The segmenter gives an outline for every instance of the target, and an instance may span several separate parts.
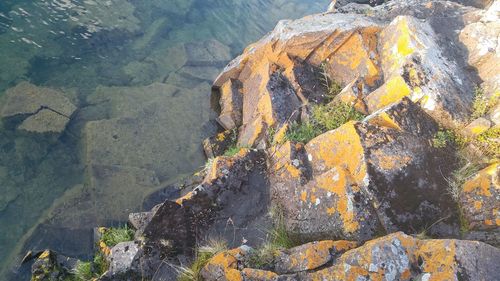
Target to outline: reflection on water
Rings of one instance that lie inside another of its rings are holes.
[[[128,212],[139,209],[143,197],[180,175],[192,172],[203,165],[204,160],[199,141],[216,130],[216,125],[210,121],[211,113],[209,106],[210,83],[225,64],[245,46],[270,30],[280,18],[293,18],[324,10],[328,0],[93,0],[40,0],[36,1],[2,0],[0,4],[0,138],[0,259],[0,267],[11,268],[6,262],[23,250],[51,247],[64,253],[83,257],[91,253],[91,228],[96,225],[116,223],[125,220]],[[73,108],[67,116],[57,110]]]

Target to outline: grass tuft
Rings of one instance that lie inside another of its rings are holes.
[[[117,228],[112,228],[106,229],[102,235],[101,239],[106,245],[107,246],[111,248],[120,243],[134,240],[134,231],[131,229],[126,225],[125,226]]]
[[[290,127],[286,135],[287,140],[306,143],[315,137],[327,131],[336,129],[351,120],[363,120],[364,115],[358,112],[350,105],[340,102],[335,102],[323,105],[314,105],[312,108],[312,113],[309,121],[301,123],[293,123]]]
[[[279,255],[280,251],[285,249],[289,249],[300,244],[299,241],[294,240],[286,228],[286,224],[283,210],[281,206],[273,206],[270,211],[270,215],[273,221],[273,228],[269,232],[268,241],[262,245],[259,249],[254,250],[247,259],[247,266],[251,268],[270,270],[272,270],[271,266],[274,262],[275,258]]]
[[[224,156],[232,157],[236,155],[237,153],[243,148],[236,145],[233,145],[231,146],[225,151]]]
[[[328,103],[332,101],[342,90],[343,89],[340,83],[339,83],[333,79],[328,75],[327,64],[328,63],[324,62],[320,64],[321,72],[321,78],[323,85],[327,90],[326,95],[324,102]]]
[[[213,257],[219,253],[224,251],[228,249],[227,243],[222,240],[211,240],[204,246],[200,247],[197,249],[195,258],[191,266],[187,267],[178,267],[177,270],[179,274],[177,281],[201,281],[203,280],[200,274],[201,271],[210,260]]]
[[[473,101],[471,119],[473,120],[483,116],[487,114],[491,108],[493,108],[499,100],[499,95],[497,94],[492,95],[489,99],[486,95],[483,89],[479,87],[476,87],[474,91],[474,99]]]

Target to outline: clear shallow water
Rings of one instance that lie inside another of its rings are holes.
[[[139,210],[144,196],[160,188],[180,175],[191,173],[205,162],[200,145],[201,140],[216,130],[209,104],[210,83],[226,63],[246,46],[271,30],[279,19],[300,17],[304,15],[325,10],[329,1],[325,0],[127,0],[53,0],[35,1],[1,0],[0,5],[0,110],[6,105],[5,92],[25,80],[36,86],[56,89],[78,108],[72,116],[64,132],[57,134],[45,134],[26,132],[18,128],[25,116],[3,119],[0,125],[0,266],[3,270],[0,280],[11,270],[12,262],[23,250],[50,247],[69,255],[84,257],[92,253],[91,230],[93,226],[115,224],[126,219],[128,212]]]

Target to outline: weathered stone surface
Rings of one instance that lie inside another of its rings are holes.
[[[38,256],[32,266],[31,273],[32,271],[32,281],[43,281],[62,280],[67,277],[72,270],[74,270],[78,262],[78,260],[60,255],[52,250],[46,250],[42,252],[37,254]]]
[[[259,278],[249,280],[303,281],[324,280],[399,280],[497,280],[500,276],[494,265],[500,260],[500,249],[480,242],[457,240],[420,240],[400,232],[398,232],[370,241],[359,247],[346,251],[347,248],[356,247],[352,245],[341,251],[327,264],[315,270],[305,270],[292,274],[285,274],[277,276],[271,272],[256,271],[249,269],[238,270],[241,260],[236,257],[240,250],[236,249],[220,254],[210,261],[210,280],[242,280],[241,276],[245,277],[250,272],[260,272]],[[227,278],[230,276],[235,279]]]
[[[481,12],[482,17],[479,21],[469,24],[462,29],[459,36],[461,43],[467,48],[468,58],[468,63],[475,68],[476,68],[479,76],[483,82],[481,85],[489,96],[496,95],[500,95],[500,75],[499,71],[500,59],[500,46],[499,42],[500,32],[500,2],[494,1],[492,5],[486,10]]]
[[[500,276],[494,265],[500,258],[500,252],[497,248],[478,242],[454,240],[418,240],[401,233],[395,233],[369,242],[354,250],[349,251],[337,259],[331,267],[312,273],[303,275],[297,280],[375,280],[379,279],[392,280],[438,280],[458,280],[463,277],[467,280],[497,280]]]
[[[326,241],[313,242],[306,244],[287,250],[282,251],[275,261],[275,271],[279,274],[295,273],[298,272],[316,269],[326,264],[336,257],[347,251],[357,247],[357,243],[348,241],[336,241],[324,240]]]
[[[237,132],[234,130],[227,130],[214,136],[208,138],[203,141],[203,148],[208,159],[223,155],[226,150],[236,143],[237,139]]]
[[[464,128],[464,133],[469,136],[474,137],[479,135],[484,132],[488,130],[491,126],[492,125],[490,121],[484,118],[478,118],[472,122]]]
[[[197,187],[193,191],[173,202],[167,201],[159,206],[151,220],[144,229],[143,233],[145,248],[155,250],[145,253],[140,260],[150,268],[154,268],[154,263],[173,253],[183,253],[190,254],[197,241],[213,238],[224,239],[231,245],[240,245],[244,239],[249,245],[259,245],[264,239],[265,233],[261,229],[269,229],[269,222],[266,215],[269,202],[269,187],[264,174],[265,168],[265,161],[261,152],[251,151],[243,148],[235,157],[217,157],[214,162],[203,183]]]
[[[403,230],[413,232],[426,228],[429,221],[438,222],[429,231],[438,235],[456,235],[458,227],[455,204],[450,197],[443,193],[447,183],[443,175],[448,175],[454,168],[447,149],[437,149],[431,146],[431,141],[438,129],[438,124],[418,106],[409,100],[405,100],[376,113],[361,122],[350,122],[335,130],[327,132],[310,141],[305,147],[305,157],[298,157],[290,144],[283,145],[273,154],[274,158],[270,173],[273,203],[284,207],[287,228],[293,233],[309,240],[333,237],[356,240],[367,240],[373,237],[376,233]]]
[[[109,262],[109,268],[105,275],[112,280],[134,280],[133,274],[135,274],[136,278],[140,278],[138,273],[140,271],[134,272],[131,270],[136,262],[136,257],[140,249],[136,242],[122,242],[113,247],[110,254],[107,258]]]
[[[239,81],[230,79],[222,85],[219,91],[220,95],[219,103],[221,108],[221,112],[217,120],[226,130],[230,130],[241,126],[242,121],[243,101],[243,96],[241,90],[241,84]]]
[[[273,32],[258,42],[250,46],[242,55],[231,62],[214,82],[214,86],[220,93],[222,98],[229,81],[233,84],[237,81],[242,84],[241,90],[243,94],[242,123],[240,130],[239,145],[256,145],[264,138],[267,127],[280,128],[286,121],[295,121],[300,114],[302,104],[312,101],[320,101],[325,98],[326,89],[320,73],[320,65],[325,62],[325,68],[329,75],[340,82],[347,83],[357,76],[363,76],[368,84],[373,86],[380,77],[380,73],[376,60],[376,34],[379,29],[377,22],[358,16],[354,17],[348,16],[338,17],[328,14],[309,17],[296,21],[282,21]],[[221,115],[226,119],[227,114]]]
[[[12,88],[8,89],[2,103],[3,103],[0,113],[0,117],[3,118],[18,116],[27,116],[27,118],[22,122],[18,128],[29,132],[40,133],[59,133],[63,132],[65,128],[76,108],[66,96],[62,92],[48,88],[40,87],[34,85],[27,82],[22,82]]]
[[[480,230],[487,230],[500,231],[500,181],[499,177],[500,173],[500,167],[499,163],[495,163],[486,168],[470,179],[464,184],[460,197],[460,202],[464,216],[468,223],[470,228],[475,231]]]
[[[201,271],[201,276],[207,281],[244,281],[242,273],[238,269],[238,264],[243,260],[245,255],[248,254],[249,248],[245,246],[241,246],[241,247],[231,250],[220,253],[214,256]]]
[[[241,272],[242,272],[243,278],[246,281],[264,281],[273,280],[278,277],[278,274],[277,274],[273,272],[262,270],[248,268],[244,268]]]

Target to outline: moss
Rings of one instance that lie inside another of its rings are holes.
[[[110,228],[105,230],[102,235],[101,240],[101,241],[105,243],[105,245],[109,247],[113,247],[119,243],[123,242],[132,241],[134,238],[134,231],[131,229],[126,225],[125,226],[117,228]]]
[[[306,143],[315,137],[327,131],[336,129],[351,120],[362,120],[365,116],[358,112],[350,105],[340,102],[334,102],[329,104],[319,105],[315,105],[312,107],[310,120],[302,123],[293,123],[290,127],[286,137],[287,140]]]

